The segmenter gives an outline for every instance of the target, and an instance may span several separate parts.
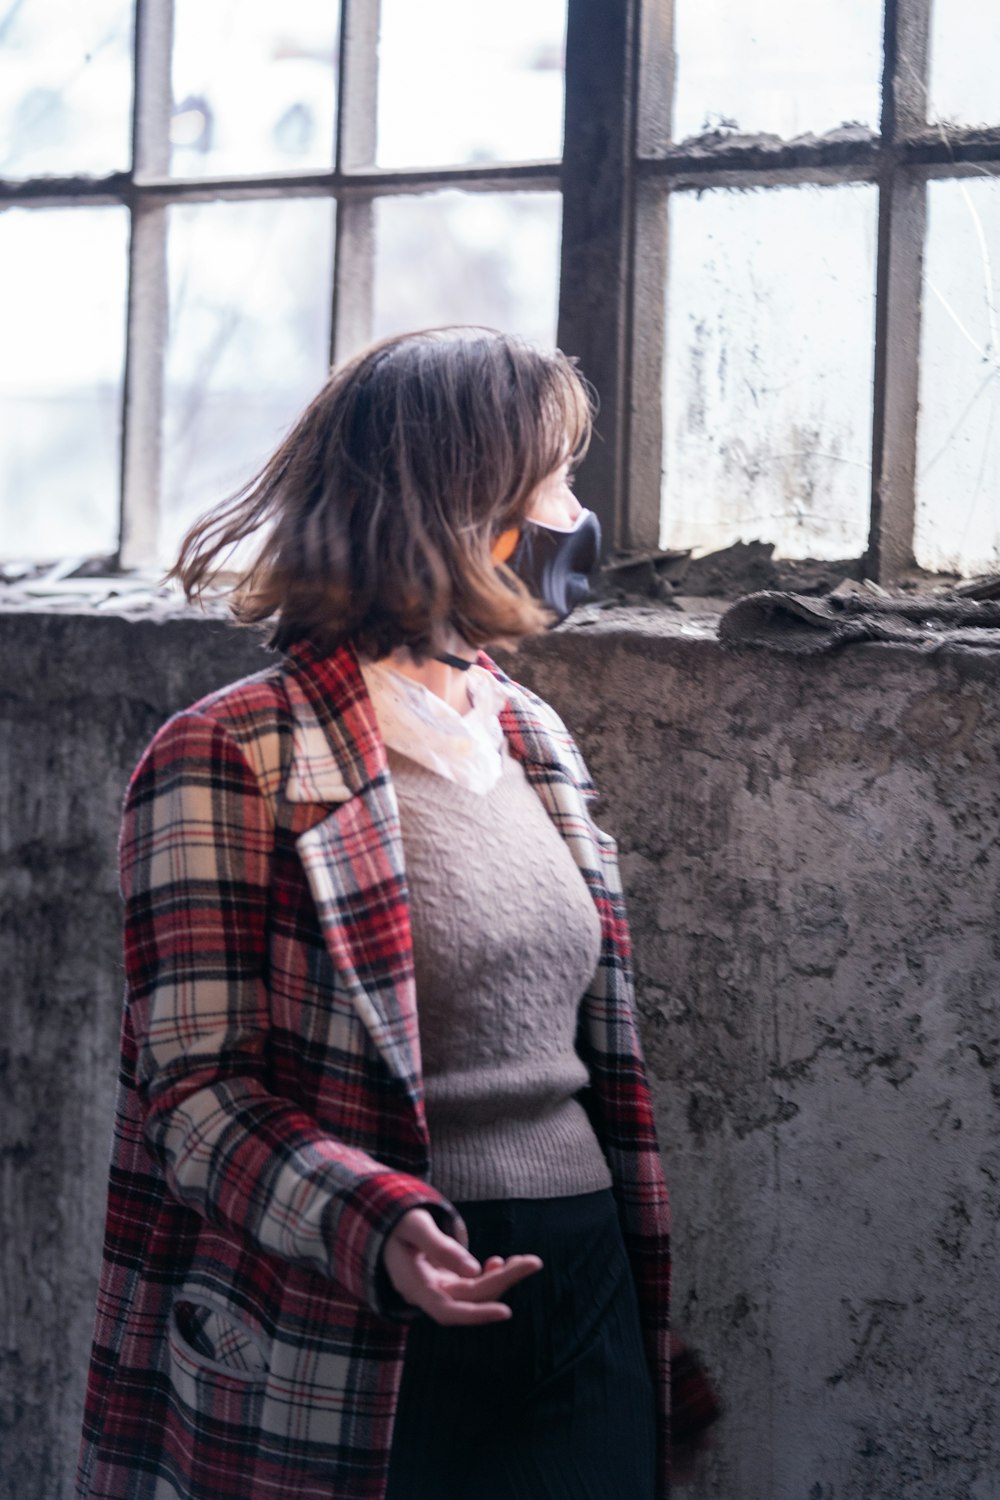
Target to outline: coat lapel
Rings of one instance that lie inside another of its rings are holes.
[[[300,832],[295,843],[315,902],[326,945],[345,990],[383,1060],[418,1105],[421,1095],[419,1042],[408,900],[398,807],[387,767],[385,750],[354,651],[346,647],[325,658],[306,645],[294,647],[285,676],[294,720],[291,766],[284,792]]]
[[[421,1108],[420,1053],[407,886],[398,809],[382,740],[354,650],[346,646],[324,658],[308,645],[296,645],[290,654],[286,679],[294,720],[292,758],[284,795],[294,807],[298,849],[322,925],[325,942],[341,980],[380,1055]],[[507,690],[509,700],[499,716],[507,741],[571,852],[600,910],[608,894],[600,848],[586,804],[595,791],[572,739],[549,707],[505,676],[488,656],[479,660]]]
[[[603,891],[603,863],[587,804],[596,794],[581,756],[565,727],[548,705],[507,678],[488,657],[480,657],[480,663],[490,669],[509,693],[507,703],[499,718],[512,753],[523,763],[526,775],[568,846],[596,900]]]

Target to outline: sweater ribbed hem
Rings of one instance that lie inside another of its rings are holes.
[[[542,1118],[501,1120],[494,1125],[477,1125],[470,1129],[439,1127],[436,1132],[430,1115],[432,1184],[452,1201],[478,1201],[511,1198],[562,1197],[601,1190],[612,1185],[611,1173],[585,1110],[577,1100],[571,1099]]]

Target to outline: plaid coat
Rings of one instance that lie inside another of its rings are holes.
[[[427,1206],[446,1230],[456,1228],[456,1210],[430,1185],[406,883],[398,813],[384,748],[352,649],[324,657],[302,645],[283,664],[227,688],[169,720],[145,752],[128,790],[121,840],[127,992],[105,1247],[78,1479],[78,1496],[104,1500],[378,1500],[384,1493],[396,1398],[410,1317],[379,1264],[385,1237],[408,1209]],[[579,1048],[592,1077],[587,1103],[612,1171],[661,1404],[662,1494],[666,1494],[669,1359],[667,1199],[632,1011],[627,935],[613,842],[592,823],[585,804],[592,789],[576,749],[554,712],[482,658],[512,693],[501,720],[511,747],[576,858],[593,896],[603,927],[602,959],[581,1007]]]

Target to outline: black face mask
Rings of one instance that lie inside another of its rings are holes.
[[[594,512],[584,509],[571,530],[565,530],[527,519],[522,525],[520,537],[507,565],[557,617],[556,624],[565,619],[574,607],[590,595],[589,577],[600,556],[601,532],[599,520]]]

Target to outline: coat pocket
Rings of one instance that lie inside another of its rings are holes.
[[[199,1292],[178,1292],[170,1310],[167,1337],[169,1376],[176,1415],[190,1435],[238,1429],[248,1435],[259,1426],[269,1369],[269,1351],[261,1336],[225,1306],[212,1302]]]
[[[265,1379],[268,1372],[269,1360],[263,1337],[229,1309],[198,1292],[177,1294],[172,1304],[168,1340],[172,1351],[182,1355],[186,1363],[240,1380]]]

